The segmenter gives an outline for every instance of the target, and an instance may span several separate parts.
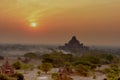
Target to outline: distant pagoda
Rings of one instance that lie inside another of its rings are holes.
[[[79,40],[77,40],[76,36],[73,36],[71,40],[63,46],[60,46],[59,49],[62,50],[70,52],[80,52],[87,51],[89,48],[82,43],[79,42]]]

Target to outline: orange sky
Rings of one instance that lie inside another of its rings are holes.
[[[119,38],[120,32],[120,0],[0,0],[0,43],[18,43],[47,44],[62,44],[68,41],[71,37],[71,36],[76,35],[80,41],[84,42],[88,45],[109,45],[120,46],[120,36]],[[30,24],[33,22],[37,22],[37,27],[35,28],[31,28]]]

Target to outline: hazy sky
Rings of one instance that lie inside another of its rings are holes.
[[[120,46],[120,0],[0,0],[0,43],[18,43],[47,44],[63,44],[69,40],[73,35],[76,35],[81,42],[83,42],[88,45],[109,45]],[[31,23],[35,23],[37,24],[36,28],[31,28]]]

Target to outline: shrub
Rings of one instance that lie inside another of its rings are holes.
[[[0,80],[7,80],[9,79],[5,76],[0,74]]]
[[[80,64],[75,66],[75,71],[79,74],[83,76],[88,76],[89,74],[89,67],[85,65]]]
[[[22,63],[18,61],[12,64],[14,65],[12,65],[14,68],[18,70],[21,69],[22,65]]]
[[[24,78],[23,74],[19,73],[16,73],[11,76],[17,78],[17,80],[24,80]]]
[[[27,53],[23,56],[26,57],[33,59],[37,59],[38,58],[37,54],[33,53]]]
[[[51,70],[52,68],[52,64],[50,63],[42,63],[42,64],[38,66],[38,70],[39,69],[46,73],[47,75],[47,72]]]
[[[53,80],[59,80],[59,76],[60,77],[58,73],[52,73],[52,77],[51,75],[52,79]]]

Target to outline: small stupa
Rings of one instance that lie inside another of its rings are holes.
[[[10,65],[8,60],[6,60],[5,64],[1,66],[1,74],[6,75],[10,75],[14,74],[14,68]]]

